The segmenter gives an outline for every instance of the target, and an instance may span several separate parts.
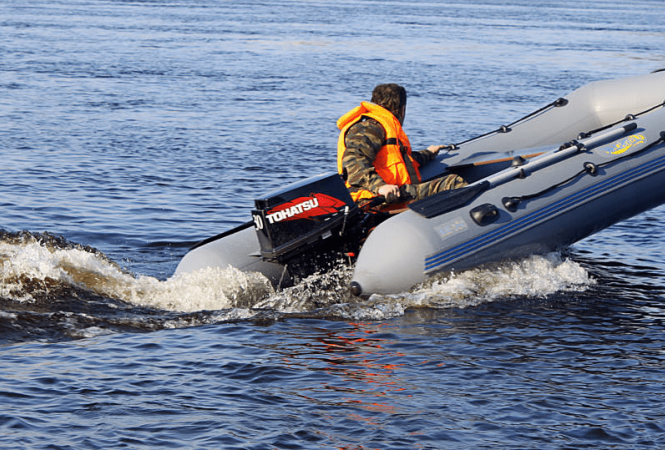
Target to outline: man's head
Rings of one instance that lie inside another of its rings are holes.
[[[406,105],[407,96],[405,88],[397,84],[392,83],[390,84],[381,84],[376,86],[373,91],[371,102],[383,107],[392,113],[401,121],[403,121]]]

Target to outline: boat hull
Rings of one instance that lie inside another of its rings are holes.
[[[221,235],[191,249],[182,259],[177,267],[174,275],[180,275],[193,272],[210,267],[223,269],[231,267],[247,272],[258,272],[264,275],[276,286],[289,281],[288,275],[281,264],[274,263],[266,261],[261,258],[259,240],[254,227],[247,227],[241,226],[236,231]]]

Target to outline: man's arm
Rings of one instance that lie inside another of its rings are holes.
[[[342,163],[347,172],[347,180],[351,186],[362,188],[378,194],[380,188],[387,183],[379,176],[374,167],[373,163],[385,140],[385,132],[383,128],[379,123],[372,119],[369,119],[355,124],[349,129],[345,138],[346,150],[342,160]]]
[[[441,149],[446,147],[444,145],[430,145],[426,150],[416,151],[412,152],[411,157],[421,166],[422,166],[435,159]]]

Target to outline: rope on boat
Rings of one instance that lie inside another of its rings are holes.
[[[449,144],[444,148],[448,151],[457,150],[462,145],[494,134],[507,133],[511,131],[512,127],[552,108],[558,107],[562,107],[568,104],[568,100],[564,98],[558,98],[558,99],[543,107],[507,125],[503,125],[497,129],[471,138],[454,144]],[[581,133],[578,139],[584,139],[598,132],[615,126],[623,122],[629,121],[648,113],[660,107],[665,106],[665,101],[664,101],[636,114],[629,114],[622,119],[613,123],[604,126],[587,132]]]
[[[506,133],[512,131],[512,127],[518,124],[544,112],[552,108],[558,107],[562,107],[568,104],[568,100],[564,98],[558,98],[558,99],[531,113],[507,125],[503,125],[496,129],[455,144],[450,144],[445,147],[448,151],[455,150],[461,145],[480,139],[493,134]]]
[[[634,120],[638,117],[661,107],[665,106],[665,101],[655,105],[654,106],[636,114],[630,114],[626,115],[623,119],[596,129],[580,134],[579,138],[585,138],[593,134],[606,129],[611,128],[623,122]]]

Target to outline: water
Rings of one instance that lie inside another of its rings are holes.
[[[405,128],[415,146],[458,142],[510,122],[590,81],[642,74],[665,67],[665,6],[659,1],[516,2],[386,1],[235,2],[195,1],[4,1],[0,3],[0,230],[0,399],[0,445],[4,448],[407,448],[662,448],[665,444],[665,308],[663,207],[650,211],[580,242],[568,252],[435,279],[409,292],[357,302],[344,291],[349,268],[318,275],[288,290],[274,292],[263,278],[228,269],[170,278],[190,244],[245,222],[255,197],[282,185],[335,167],[336,118],[367,97],[376,83],[395,81],[406,86],[410,99]]]

